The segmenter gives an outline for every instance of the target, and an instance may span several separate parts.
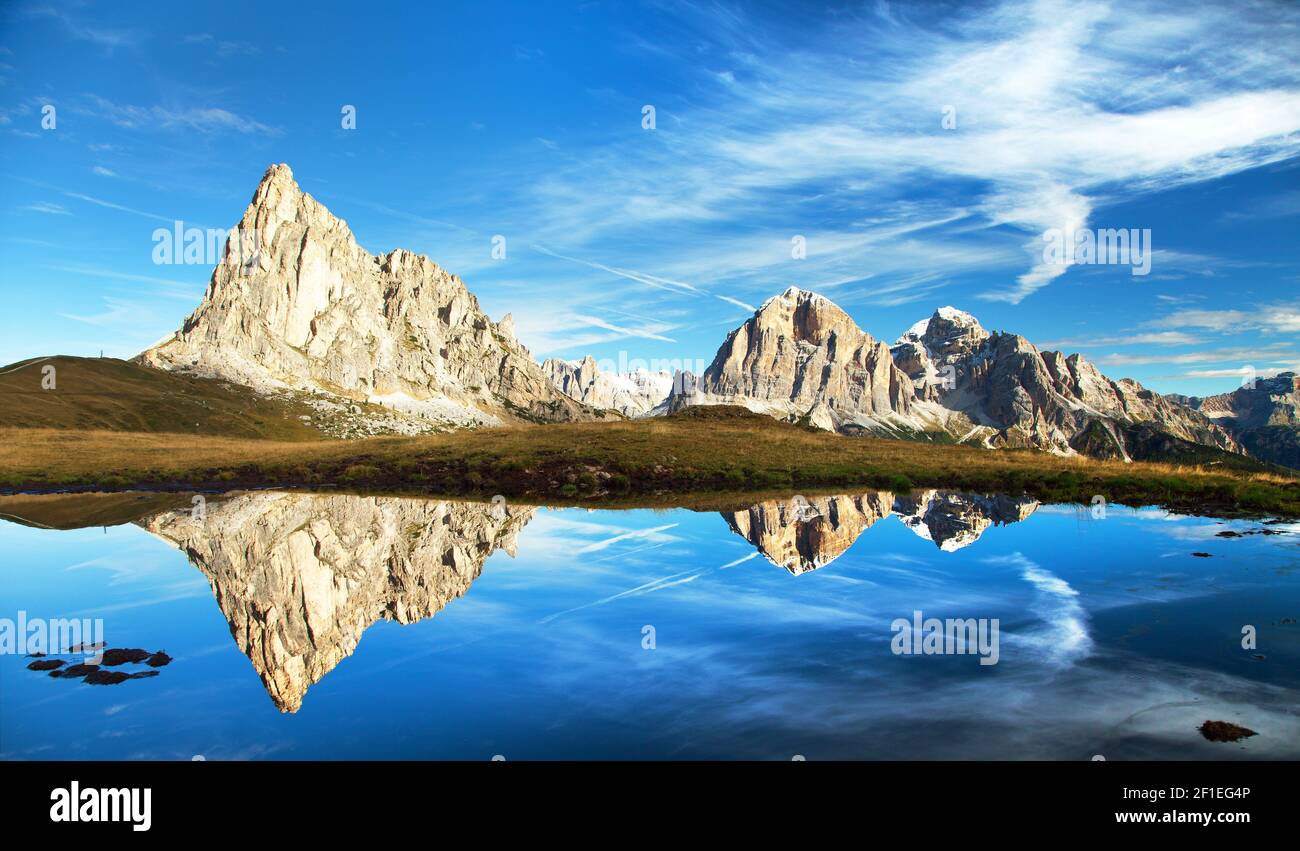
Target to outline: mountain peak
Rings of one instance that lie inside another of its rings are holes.
[[[519,410],[540,419],[583,419],[591,414],[555,389],[513,334],[513,320],[492,323],[462,281],[423,256],[399,248],[379,257],[360,248],[347,224],[298,186],[287,163],[268,167],[240,221],[239,231],[256,235],[257,263],[221,262],[216,268],[203,301],[175,335],[138,356],[146,365],[222,378],[266,392],[301,391],[329,397],[339,404],[370,402],[402,408],[404,427],[418,432],[449,425],[490,424],[517,417]]]
[[[770,297],[762,303],[756,312],[761,313],[778,303],[788,305],[792,303],[796,305],[808,302],[819,304],[834,305],[830,300],[818,294],[792,285],[780,294]]]
[[[292,183],[296,184],[291,167],[286,163],[270,164],[260,182],[264,184],[270,182]]]
[[[897,344],[911,341],[916,342],[936,334],[942,337],[950,336],[955,331],[983,338],[989,336],[976,317],[969,313],[951,306],[938,307],[930,316],[915,323],[898,339]]]
[[[969,325],[980,326],[979,321],[971,314],[951,306],[944,306],[937,308],[934,315],[946,320],[963,325]]]

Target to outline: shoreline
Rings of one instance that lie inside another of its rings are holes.
[[[1268,471],[1242,471],[1161,463],[1104,461],[1017,449],[990,449],[828,434],[754,415],[713,410],[701,415],[619,423],[526,426],[417,437],[383,437],[354,441],[289,442],[164,433],[30,429],[0,429],[0,494],[225,492],[235,490],[280,489],[486,500],[498,495],[523,502],[594,507],[660,507],[723,503],[760,494],[769,498],[875,490],[901,492],[930,489],[1024,496],[1046,503],[1091,504],[1097,495],[1113,504],[1159,506],[1184,513],[1220,516],[1300,517],[1300,476]]]

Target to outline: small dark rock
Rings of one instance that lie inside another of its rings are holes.
[[[92,672],[85,678],[85,682],[92,685],[111,685],[120,683],[133,678],[131,674],[119,671],[111,671],[97,670]]]
[[[1241,533],[1236,532],[1231,530],[1226,530],[1220,532],[1216,534],[1217,537],[1228,538],[1237,538],[1242,537]]]
[[[1252,654],[1252,658],[1260,661],[1264,661],[1267,657],[1263,654]]]
[[[1198,728],[1203,737],[1210,741],[1219,742],[1235,742],[1248,737],[1258,735],[1255,731],[1224,721],[1207,721]]]
[[[1203,558],[1207,558],[1212,557],[1210,553],[1202,552],[1193,552],[1190,554],[1194,557]]]
[[[105,646],[104,642],[97,642],[93,644],[88,644],[84,643],[70,648],[67,652],[71,654],[79,653],[88,655],[97,652]]]
[[[130,675],[130,679],[141,679],[159,676],[160,672],[156,670],[152,670],[150,671],[144,671],[136,672]]]
[[[80,678],[99,670],[99,665],[79,663],[80,664],[74,664],[60,670],[50,672],[50,676],[62,678]]]
[[[34,653],[28,654],[28,658],[41,658],[46,656],[47,654],[40,652],[36,652]]]
[[[165,666],[171,662],[172,658],[162,651],[157,651],[146,659],[145,663],[154,668]]]
[[[1283,617],[1278,623],[1282,625],[1294,624],[1298,621],[1293,617]]]
[[[136,648],[114,648],[103,650],[102,665],[112,667],[128,663],[139,663],[150,657],[151,653],[145,650]]]
[[[27,669],[35,671],[50,671],[58,668],[66,664],[65,660],[57,659],[39,659],[28,664]]]

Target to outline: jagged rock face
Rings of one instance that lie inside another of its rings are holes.
[[[932,541],[943,551],[952,552],[974,544],[990,526],[1019,522],[1029,516],[1040,506],[1036,500],[999,495],[987,496],[930,490],[913,495],[901,496],[894,501],[893,510],[904,524],[919,536]]]
[[[140,522],[143,527],[180,548],[206,576],[240,650],[248,656],[275,704],[284,712],[297,712],[308,689],[354,651],[365,630],[380,618],[407,624],[431,617],[452,600],[465,594],[491,554],[500,548],[514,556],[517,535],[536,509],[429,500],[262,492],[209,503],[204,521],[185,511],[167,512]]]
[[[893,358],[915,383],[919,411],[933,413],[936,424],[960,440],[979,442],[987,446],[1024,446],[1065,454],[1081,454],[1128,459],[1131,455],[1127,431],[1132,427],[1151,423],[1161,431],[1185,441],[1240,453],[1241,448],[1230,434],[1203,415],[1152,392],[1129,378],[1113,382],[1080,355],[1041,350],[1020,335],[988,332],[969,314],[943,307],[930,318],[914,325],[892,348]]]
[[[796,575],[824,566],[846,551],[866,529],[890,514],[893,498],[892,493],[878,492],[859,496],[797,497],[791,500],[774,500],[757,504],[743,511],[721,513],[730,529],[753,544],[770,562]]]
[[[1203,398],[1169,395],[1167,399],[1199,411],[1230,432],[1254,455],[1264,460],[1294,468],[1300,468],[1300,378],[1294,372],[1283,372],[1274,377],[1256,380],[1253,387],[1241,387],[1231,392]]]
[[[887,492],[871,492],[859,496],[805,497],[763,502],[742,511],[721,513],[731,530],[753,544],[771,563],[797,575],[825,566],[847,551],[866,530],[892,514],[919,536],[932,541],[945,552],[953,552],[976,542],[987,528],[1025,520],[1040,505],[1037,501],[1000,495],[990,496],[932,490],[910,495],[897,495]]]
[[[555,390],[526,349],[514,338],[509,317],[493,324],[460,279],[423,256],[399,249],[382,256],[371,255],[358,245],[346,223],[298,187],[288,165],[274,165],[266,172],[238,227],[244,235],[256,234],[257,251],[241,252],[235,237],[225,259],[216,267],[202,303],[173,336],[138,356],[139,362],[165,369],[192,371],[265,390],[291,388],[384,403],[417,416],[459,424],[491,424],[517,417],[557,420],[588,418],[582,406]]]
[[[1292,426],[1300,424],[1300,379],[1294,372],[1283,372],[1272,378],[1255,380],[1253,387],[1241,387],[1231,392],[1203,398],[1191,397],[1171,397],[1231,428],[1248,429],[1269,426]]]
[[[892,361],[887,347],[860,329],[844,311],[825,298],[793,287],[764,303],[753,316],[728,336],[711,364],[699,378],[676,387],[660,413],[695,404],[733,404],[785,419],[804,420],[819,426],[847,432],[911,427],[911,381]]]
[[[991,335],[969,314],[951,307],[941,307],[930,318],[914,324],[891,348],[891,354],[896,364],[912,378],[916,385],[917,398],[930,401],[938,401],[945,382],[955,371],[955,365],[972,357]]]
[[[578,361],[567,361],[559,359],[548,359],[542,365],[542,370],[561,393],[592,408],[616,411],[628,417],[644,416],[669,396],[673,383],[673,376],[665,372],[651,372],[645,369],[637,369],[625,374],[612,373],[601,370],[594,358],[588,356]]]

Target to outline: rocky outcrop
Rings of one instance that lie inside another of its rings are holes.
[[[366,629],[381,618],[407,625],[433,616],[449,602],[465,594],[490,555],[500,548],[514,556],[517,535],[536,509],[490,504],[413,499],[261,492],[210,502],[202,520],[189,511],[169,511],[139,522],[147,530],[179,547],[207,578],[239,649],[250,659],[275,704],[284,712],[297,712],[308,689],[354,651]]]
[[[1263,460],[1294,468],[1300,468],[1300,378],[1293,372],[1283,372],[1271,378],[1256,379],[1252,385],[1243,386],[1231,392],[1202,398],[1169,395],[1167,399],[1202,413],[1227,430],[1255,456]]]
[[[1181,460],[1192,456],[1187,447],[1209,447],[1212,452],[1241,453],[1241,446],[1211,419],[1128,380],[1112,381],[1079,355],[1040,350],[1021,335],[986,331],[971,314],[946,306],[912,327],[890,348],[860,329],[846,313],[823,297],[793,287],[768,301],[748,320],[727,337],[709,368],[700,377],[686,375],[653,413],[670,413],[690,405],[730,404],[818,428],[844,433],[951,440],[989,447],[1029,447],[1067,455],[1077,454],[1124,459],[1149,458],[1168,441]]]
[[[731,530],[753,544],[771,563],[797,575],[826,566],[847,551],[866,530],[891,514],[920,537],[934,542],[944,552],[953,552],[976,542],[989,527],[1023,521],[1040,505],[1037,501],[1000,495],[984,495],[932,490],[911,494],[894,495],[888,492],[872,492],[858,496],[802,497],[762,502],[742,511],[721,513]]]
[[[592,356],[587,356],[578,361],[548,359],[542,363],[542,370],[559,391],[591,408],[614,411],[628,417],[644,416],[668,397],[673,385],[673,375],[665,372],[651,372],[645,369],[635,369],[625,374],[602,370]]]
[[[918,422],[912,415],[913,385],[905,373],[893,364],[888,347],[860,329],[844,311],[821,296],[792,287],[765,302],[744,324],[730,333],[703,374],[683,382],[656,412],[667,413],[689,405],[738,404],[752,411],[848,433],[874,431],[890,433],[918,428]]]
[[[1178,440],[1231,452],[1242,451],[1233,437],[1208,418],[1147,389],[1131,379],[1110,380],[1080,355],[1040,350],[1021,335],[987,332],[972,315],[946,306],[907,331],[891,349],[895,361],[913,380],[918,400],[941,428],[959,440],[990,446],[1030,447],[1062,454],[1079,454],[1126,459],[1142,456],[1132,450],[1135,444],[1149,445],[1149,439],[1136,440],[1130,430],[1147,425]]]
[[[378,257],[360,248],[347,224],[299,188],[287,164],[267,170],[212,276],[203,301],[177,332],[137,357],[145,365],[224,379],[263,391],[298,390],[348,400],[377,403],[415,419],[454,425],[493,424],[521,419],[548,421],[590,418],[583,406],[556,390],[513,333],[509,316],[494,324],[461,280],[424,256],[400,248]]]

